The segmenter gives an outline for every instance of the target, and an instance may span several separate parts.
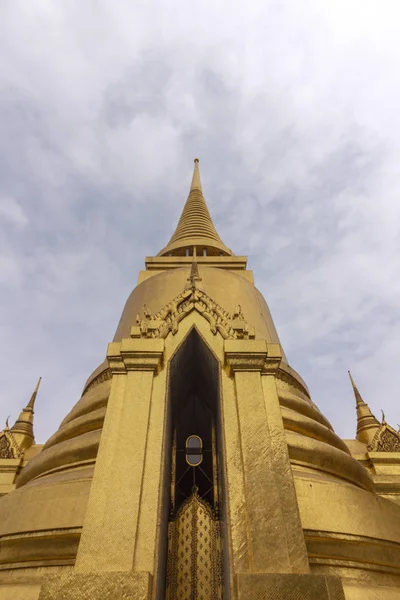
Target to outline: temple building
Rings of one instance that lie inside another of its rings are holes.
[[[304,380],[288,363],[267,304],[256,287],[245,256],[236,256],[219,237],[203,197],[197,158],[191,186],[180,220],[168,244],[155,256],[148,258],[127,301],[113,340],[98,353],[105,358],[84,384],[82,395],[44,446],[34,444],[33,418],[38,386],[14,425],[6,424],[0,436],[0,600],[400,600],[400,434],[386,422],[375,417],[351,378],[348,402],[355,392],[357,427],[355,440],[342,440],[312,400]]]

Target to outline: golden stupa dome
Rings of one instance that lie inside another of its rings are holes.
[[[180,260],[187,248],[195,248],[188,260],[197,261],[198,285],[200,290],[228,315],[237,313],[237,304],[255,340],[264,340],[280,349],[282,360],[276,375],[276,385],[291,466],[295,479],[299,509],[310,558],[316,570],[333,568],[335,562],[324,561],[324,553],[329,544],[338,552],[337,559],[344,569],[362,561],[374,561],[359,540],[372,539],[375,548],[396,542],[400,537],[400,525],[397,506],[375,495],[373,481],[367,470],[356,460],[311,399],[308,389],[301,377],[290,367],[283,351],[267,303],[247,272],[208,265],[208,256],[232,257],[232,252],[223,244],[213,224],[202,193],[197,161],[195,167],[191,189],[177,228],[169,243],[158,255],[162,259]],[[0,499],[0,536],[1,542],[0,563],[11,568],[60,566],[74,563],[82,527],[111,386],[111,372],[105,360],[87,380],[81,397],[40,452],[23,470],[18,478],[16,491]],[[143,310],[154,316],[183,292],[190,279],[192,266],[183,262],[181,266],[156,270],[141,281],[128,298],[114,337],[116,343],[129,336]],[[205,248],[207,255],[196,258],[196,249]],[[355,547],[357,541],[361,544],[359,553]],[[370,519],[378,511],[379,519]]]

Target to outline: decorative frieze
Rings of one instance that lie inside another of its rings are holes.
[[[108,345],[107,357],[112,374],[118,374],[125,373],[130,370],[152,371],[156,372],[161,365],[164,348],[164,341],[153,339],[137,339],[127,338],[119,342],[113,342]]]
[[[82,394],[82,396],[90,390],[100,384],[112,378],[112,374],[111,369],[107,368],[99,374],[87,385]]]
[[[219,332],[224,339],[255,339],[255,328],[250,328],[244,317],[241,306],[237,304],[232,314],[211,299],[206,293],[196,288],[196,285],[192,284],[189,289],[183,291],[153,316],[151,310],[144,304],[143,315],[137,314],[136,326],[132,327],[131,334],[132,338],[166,338],[169,333],[176,334],[179,328],[179,323],[194,309],[208,321],[211,332],[215,335]]]
[[[22,454],[21,450],[13,435],[8,426],[8,420],[6,426],[4,430],[0,432],[0,459],[12,459],[19,458]]]
[[[13,450],[11,447],[9,440],[5,433],[3,433],[0,437],[0,458],[3,459],[11,459],[15,458]]]
[[[310,394],[306,387],[301,384],[298,379],[288,372],[283,370],[279,368],[276,374],[278,387],[282,389],[286,389],[291,390],[292,387],[296,389],[309,398],[310,398]]]
[[[381,427],[377,431],[373,439],[372,443],[368,447],[369,452],[400,452],[400,433],[395,431],[391,426],[387,424],[383,415]]]
[[[237,340],[226,340],[224,345],[225,349],[225,355],[226,363],[231,372],[242,371],[263,371],[267,356],[267,343],[263,340],[253,340],[249,341]]]
[[[282,359],[282,355],[279,344],[270,344],[263,340],[225,340],[225,355],[226,363],[231,372],[242,371],[259,371],[263,374],[276,374]]]

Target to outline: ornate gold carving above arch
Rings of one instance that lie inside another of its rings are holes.
[[[377,431],[373,439],[372,443],[368,446],[368,450],[372,452],[400,452],[400,433],[395,431],[391,426],[386,423],[384,413],[382,417],[382,422],[380,427]]]
[[[14,454],[7,436],[6,436],[4,432],[0,437],[0,457],[1,459],[5,459],[14,458]]]
[[[211,332],[215,335],[219,332],[224,339],[255,339],[255,328],[250,328],[245,319],[240,305],[236,306],[232,314],[227,311],[215,302],[204,292],[193,285],[181,293],[154,315],[151,314],[151,310],[145,305],[143,311],[143,318],[139,313],[136,320],[137,325],[132,327],[131,334],[132,338],[166,338],[170,332],[174,335],[178,332],[179,324],[191,311],[195,310],[209,322]]]
[[[231,314],[214,301],[204,292],[196,287],[196,281],[191,277],[191,285],[163,307],[160,311],[153,315],[150,308],[144,305],[142,317],[138,312],[136,319],[136,325],[131,328],[131,338],[166,338],[170,332],[174,335],[179,331],[179,323],[194,309],[208,321],[211,332],[215,335],[219,332],[223,339],[255,339],[255,329],[249,326],[243,314],[241,306],[237,304]],[[111,368],[107,368],[88,383],[82,392],[82,396],[101,383],[112,378]]]
[[[6,424],[6,428],[0,432],[0,459],[10,459],[19,458],[22,454],[20,449],[12,434],[7,425]]]

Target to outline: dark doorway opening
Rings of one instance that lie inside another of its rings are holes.
[[[223,551],[224,529],[223,501],[222,440],[220,404],[219,364],[197,331],[193,329],[173,358],[170,365],[167,450],[168,454],[166,458],[169,473],[168,542],[166,568],[166,597],[172,600],[190,592],[189,598],[197,598],[197,586],[201,584],[209,587],[207,598],[214,600],[229,597],[224,591],[226,553]],[[200,564],[207,564],[210,572],[210,578],[201,583]],[[185,541],[190,538],[191,544]]]

